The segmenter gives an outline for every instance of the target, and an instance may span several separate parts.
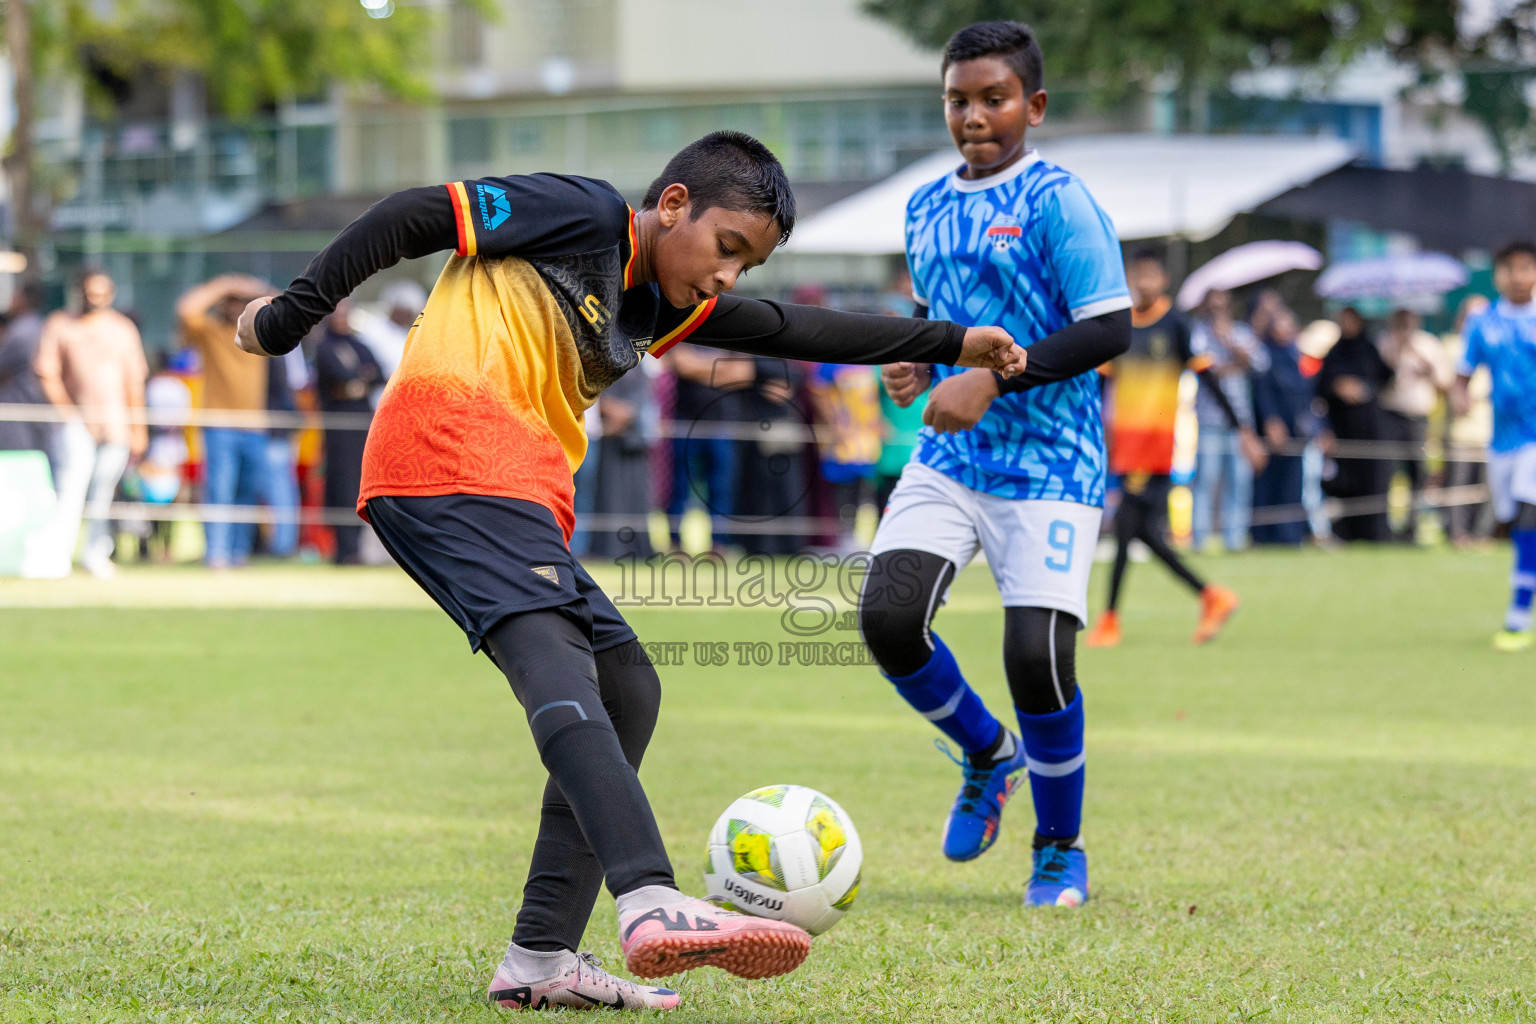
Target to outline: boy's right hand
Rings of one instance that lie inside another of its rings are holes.
[[[929,386],[931,374],[929,363],[900,362],[882,366],[881,372],[882,382],[887,392],[898,407],[903,408],[909,407]]]
[[[961,354],[954,365],[962,367],[990,369],[998,372],[1005,378],[1013,377],[1025,369],[1027,357],[1024,349],[1016,344],[1007,332],[998,327],[974,327],[966,329]]]

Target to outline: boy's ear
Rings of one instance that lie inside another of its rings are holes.
[[[658,219],[662,227],[671,229],[690,213],[691,199],[687,186],[680,183],[673,183],[665,188],[659,197],[657,205]]]
[[[1049,96],[1045,90],[1041,89],[1035,91],[1026,101],[1028,109],[1028,127],[1039,127],[1043,122],[1045,115]]]

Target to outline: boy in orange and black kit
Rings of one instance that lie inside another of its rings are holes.
[[[744,272],[763,263],[794,227],[795,203],[781,165],[760,142],[739,133],[717,131],[678,153],[649,189],[637,214],[607,182],[552,173],[489,179],[402,191],[383,200],[345,230],[281,296],[251,303],[241,321],[236,342],[247,351],[277,356],[288,351],[364,279],[400,260],[453,249],[384,394],[368,437],[358,509],[396,559],[504,673],[523,708],[550,780],[512,943],[490,986],[490,999],[506,1007],[673,1008],[678,994],[619,978],[576,951],[603,880],[618,901],[621,945],[629,971],[648,978],[714,965],[746,978],[792,971],[809,952],[809,935],[792,925],[728,912],[681,893],[636,771],[656,721],[661,686],[633,631],[567,549],[574,522],[572,475],[587,449],[582,414],[618,377],[682,340],[743,353],[830,362],[875,364],[906,360],[989,367],[1011,376],[1024,368],[1024,353],[1001,329],[863,315],[740,298],[727,294]]]
[[[1167,272],[1156,252],[1141,250],[1127,262],[1127,281],[1133,297],[1131,349],[1102,369],[1110,381],[1107,413],[1110,471],[1121,478],[1121,500],[1114,517],[1116,547],[1107,606],[1084,642],[1090,647],[1114,647],[1121,642],[1118,606],[1132,540],[1139,539],[1201,598],[1202,613],[1192,640],[1199,645],[1213,640],[1240,604],[1236,593],[1218,584],[1206,584],[1166,542],[1166,521],[1173,460],[1180,377],[1187,368],[1199,376],[1238,433],[1245,455],[1257,470],[1264,463],[1264,450],[1250,425],[1242,424],[1210,373],[1213,362],[1209,355],[1192,351],[1189,323],[1172,306]]]

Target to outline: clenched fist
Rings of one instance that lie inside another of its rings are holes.
[[[990,405],[999,395],[996,379],[990,370],[972,370],[967,372],[948,377],[933,388],[923,415],[923,422],[940,433],[956,433],[973,428],[986,412]]]
[[[973,327],[966,330],[964,337],[962,351],[955,365],[963,367],[978,368],[997,371],[1005,377],[1013,377],[1025,369],[1027,358],[1025,350],[1016,344],[1007,332],[998,327]]]
[[[272,296],[263,296],[251,300],[239,317],[235,341],[236,346],[247,353],[264,356],[270,355],[260,344],[255,331],[255,318],[259,310],[272,302]]]
[[[907,408],[928,388],[931,378],[931,367],[925,363],[900,362],[883,365],[881,371],[882,383],[893,401],[900,408]]]

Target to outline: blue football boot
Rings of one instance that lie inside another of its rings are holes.
[[[1089,893],[1087,859],[1080,842],[1065,850],[1052,844],[1035,851],[1033,858],[1033,872],[1027,887],[1024,901],[1026,906],[1052,906],[1075,907],[1080,906],[1087,901]]]
[[[1011,757],[988,767],[975,767],[968,754],[964,759],[955,756],[943,741],[935,739],[935,745],[963,769],[963,783],[946,823],[943,840],[943,854],[952,861],[966,861],[976,858],[990,848],[997,838],[1003,806],[1027,776],[1026,756],[1021,739],[1013,736],[1014,752]]]

